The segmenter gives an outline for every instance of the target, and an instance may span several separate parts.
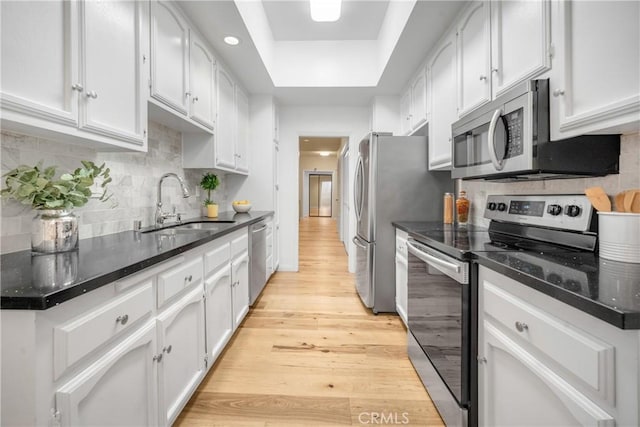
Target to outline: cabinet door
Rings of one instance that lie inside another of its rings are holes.
[[[66,125],[77,126],[77,113],[78,99],[81,83],[78,79],[78,33],[77,26],[73,25],[77,20],[77,5],[68,1],[1,1],[0,5],[1,23],[1,77],[0,84],[2,108],[25,114],[29,116]]]
[[[231,265],[228,264],[205,281],[206,311],[206,323],[207,341],[206,343],[209,365],[213,364],[221,352],[231,336],[233,329],[232,298],[231,291],[232,287],[231,272]]]
[[[533,78],[549,69],[551,65],[549,53],[550,35],[550,9],[549,0],[539,0],[537,1],[497,1],[491,2],[491,50],[492,58],[491,62],[492,91],[494,99],[518,83]]]
[[[235,330],[239,325],[247,314],[249,305],[249,277],[248,279],[249,263],[248,252],[245,252],[232,262],[232,288],[233,312],[234,322],[233,326]]]
[[[402,96],[400,100],[400,130],[402,135],[406,135],[410,133],[411,129],[411,91],[407,90]]]
[[[615,426],[615,420],[601,408],[588,399],[545,365],[513,341],[490,322],[485,320],[481,325],[483,332],[479,346],[481,364],[479,368],[479,426],[488,426],[575,425],[604,426]]]
[[[490,34],[489,1],[473,1],[469,5],[458,26],[456,37],[458,61],[458,114],[461,116],[489,101],[491,96],[490,73]]]
[[[56,391],[55,395],[56,405],[61,417],[61,426],[90,426],[103,425],[107,422],[112,425],[158,426],[157,413],[157,365],[153,358],[156,350],[156,336],[155,325],[152,321],[109,351],[101,358]]]
[[[143,95],[143,53],[141,49],[142,25],[141,3],[131,1],[85,1],[80,3],[81,53],[81,61],[84,90],[80,98],[80,125],[82,129],[142,146],[146,135],[146,99]]]
[[[188,109],[189,101],[188,76],[188,54],[189,50],[188,35],[188,27],[179,13],[169,1],[152,0],[151,7],[151,96],[186,116]]]
[[[190,117],[194,120],[211,129],[214,127],[215,110],[214,94],[215,88],[215,60],[213,56],[199,37],[192,31],[190,31],[190,84],[191,100]]]
[[[171,425],[186,403],[204,375],[205,371],[205,350],[204,305],[202,286],[198,286],[183,298],[171,306],[157,317],[158,325],[158,354],[162,355],[159,365],[159,386],[160,404],[162,417],[161,423]]]
[[[215,151],[215,166],[228,169],[235,169],[236,165],[235,158],[235,134],[236,124],[235,101],[235,85],[233,80],[225,70],[218,65],[217,70],[217,94],[218,98],[217,113],[217,121]]]
[[[273,104],[273,138],[274,142],[279,142],[279,107],[275,104]]]
[[[451,165],[451,150],[452,138],[451,125],[457,118],[455,97],[456,87],[455,46],[453,37],[451,34],[439,47],[435,54],[431,59],[428,74],[429,81],[428,90],[430,94],[431,108],[431,122],[429,128],[429,170],[449,169]]]
[[[273,175],[274,173],[274,199],[273,203],[274,217],[273,240],[273,266],[275,272],[279,265],[279,161],[280,163],[279,154],[279,145],[274,143]]]
[[[407,315],[408,293],[408,268],[407,259],[396,253],[395,262],[396,298],[396,309],[405,326],[407,325]]]
[[[411,128],[415,130],[418,127],[427,121],[427,106],[426,73],[424,69],[421,69],[420,73],[413,82],[411,89],[411,114],[410,116]]]
[[[553,74],[550,82],[551,136],[554,140],[591,132],[607,133],[603,129],[611,128],[608,133],[620,133],[626,130],[637,129],[640,106],[640,26],[637,21],[640,14],[640,1],[558,1],[553,4],[554,35],[557,59],[553,66]]]
[[[249,169],[248,161],[249,151],[249,101],[248,96],[236,85],[237,130],[236,145],[236,171],[248,173]]]

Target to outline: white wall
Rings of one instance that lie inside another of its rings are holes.
[[[288,271],[298,271],[298,229],[299,207],[298,199],[299,181],[298,165],[299,161],[299,136],[349,136],[350,153],[357,153],[358,144],[368,131],[369,117],[369,109],[365,107],[353,107],[331,106],[318,107],[296,106],[283,106],[280,110],[280,136],[281,154],[280,173],[281,239],[282,245],[280,253],[281,257],[279,270]],[[355,217],[350,213],[349,223],[352,236],[355,226]],[[350,171],[355,170],[355,162],[358,156],[350,156]],[[355,271],[355,258],[350,256],[349,263],[349,271]],[[349,188],[352,192],[353,174],[349,173]],[[355,254],[355,250],[349,242],[349,254]],[[352,194],[342,196],[352,200]],[[347,237],[351,243],[351,235]]]

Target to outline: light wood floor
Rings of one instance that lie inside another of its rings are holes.
[[[374,315],[362,305],[355,291],[353,275],[347,272],[347,257],[336,232],[336,221],[329,218],[306,218],[300,222],[300,273],[279,272],[274,275],[224,353],[211,370],[177,421],[178,426],[269,426],[405,424],[424,426],[444,426],[438,414],[406,355],[406,331],[397,315]]]

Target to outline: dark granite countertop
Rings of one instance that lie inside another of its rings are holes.
[[[399,222],[393,224],[398,228],[408,232],[411,236],[454,257],[471,260],[502,274],[582,311],[622,329],[640,329],[640,263],[626,263],[607,260],[593,253],[561,248],[552,248],[543,244],[533,250],[524,248],[519,249],[492,241],[487,230],[480,227],[467,226],[465,230],[458,227],[445,226],[441,223],[419,222]]]
[[[216,218],[195,218],[184,220],[182,224],[197,222],[219,222],[219,227],[214,230],[196,230],[186,233],[179,233],[168,235],[155,232],[144,233],[129,231],[80,240],[78,250],[64,253],[41,255],[32,255],[30,250],[3,254],[0,258],[1,290],[0,309],[13,309],[44,310],[166,260],[272,215],[268,210],[238,214],[231,212],[223,212]]]

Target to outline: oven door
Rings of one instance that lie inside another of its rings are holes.
[[[468,262],[459,261],[409,238],[408,247],[408,328],[429,361],[456,400],[459,407],[468,407],[470,400],[470,354],[471,350],[469,266]]]

